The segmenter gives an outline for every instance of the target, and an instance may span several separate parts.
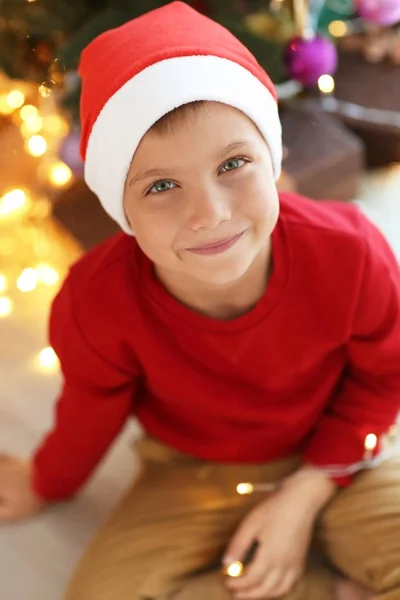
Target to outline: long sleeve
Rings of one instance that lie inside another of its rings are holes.
[[[395,422],[400,408],[400,272],[394,256],[380,233],[371,224],[365,223],[366,233],[362,274],[352,327],[347,346],[347,369],[335,399],[320,421],[303,455],[304,460],[322,468],[334,465],[347,466],[363,460],[365,453],[365,440],[367,435],[374,434],[379,440]],[[348,485],[351,481],[351,477],[337,477],[338,485]],[[379,442],[373,454],[380,452]]]
[[[123,427],[132,412],[136,385],[134,368],[131,370],[102,356],[95,338],[86,338],[81,324],[77,322],[67,278],[67,281],[53,303],[50,320],[50,342],[60,361],[64,382],[56,408],[54,426],[35,453],[34,462],[33,487],[41,497],[50,500],[67,498],[75,494],[86,481]],[[101,320],[98,327],[102,327]]]

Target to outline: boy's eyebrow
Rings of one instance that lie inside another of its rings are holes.
[[[139,173],[131,178],[128,184],[128,188],[134,183],[136,183],[146,179],[149,177],[170,177],[173,175],[166,170],[154,168],[146,171],[142,173]],[[238,140],[229,144],[225,147],[222,150],[219,154],[221,158],[231,152],[244,147],[250,143],[244,139],[242,140]]]

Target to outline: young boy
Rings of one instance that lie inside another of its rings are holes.
[[[383,442],[398,414],[400,393],[400,283],[397,263],[382,236],[354,207],[346,204],[317,203],[295,195],[278,195],[275,186],[281,163],[280,126],[274,87],[252,55],[225,29],[177,1],[100,36],[85,50],[82,60],[82,149],[87,183],[124,231],[87,254],[71,270],[52,307],[50,340],[60,359],[64,377],[54,425],[29,466],[11,457],[3,457],[0,466],[0,514],[3,520],[27,517],[51,502],[72,497],[86,481],[132,414],[146,431],[138,446],[142,467],[140,477],[90,547],[66,593],[67,600],[212,600],[286,598],[293,600],[400,599],[400,460],[386,456]]]

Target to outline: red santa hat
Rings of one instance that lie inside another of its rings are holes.
[[[81,112],[82,133],[81,152],[85,165],[85,179],[89,187],[98,197],[107,213],[128,233],[132,234],[123,209],[123,197],[125,182],[133,156],[143,136],[157,120],[178,106],[198,100],[217,101],[239,109],[255,123],[269,146],[276,180],[280,174],[282,154],[281,130],[275,89],[270,79],[251,53],[226,29],[182,2],[173,2],[132,20],[117,28],[105,32],[91,42],[83,52],[79,71],[82,79]]]

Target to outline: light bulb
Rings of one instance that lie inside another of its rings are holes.
[[[237,493],[240,495],[249,495],[253,493],[254,489],[254,488],[253,484],[249,483],[239,483],[236,488]]]
[[[51,86],[48,83],[44,82],[39,86],[38,91],[40,96],[45,99],[49,98],[51,96],[52,92]]]
[[[41,367],[45,370],[54,370],[58,367],[59,363],[57,355],[51,347],[46,347],[40,352],[39,357],[39,362]]]
[[[229,577],[235,578],[240,577],[243,573],[243,564],[239,561],[235,561],[226,567],[225,571],[226,575],[231,576]]]
[[[7,278],[5,275],[1,274],[0,275],[0,293],[2,293],[6,291],[8,284]]]
[[[13,309],[13,303],[11,299],[7,297],[3,296],[5,297],[0,297],[0,317],[4,318],[10,315]]]
[[[59,137],[64,137],[68,134],[69,128],[67,121],[60,116],[56,114],[44,117],[44,129],[49,132],[52,136]]]
[[[27,145],[28,152],[33,156],[38,157],[42,156],[46,152],[47,148],[47,142],[43,137],[39,135],[35,135],[28,140]]]
[[[23,93],[21,91],[17,90],[12,90],[7,96],[7,102],[10,107],[10,108],[15,109],[19,108],[23,105],[25,101],[25,97]]]
[[[339,20],[335,20],[330,23],[328,27],[329,33],[334,37],[343,37],[347,34],[348,30],[348,28],[345,22]]]
[[[36,270],[39,280],[49,286],[57,284],[59,280],[59,273],[54,268],[49,265],[45,264],[41,264],[37,266]]]
[[[22,272],[17,281],[17,288],[22,292],[29,292],[33,291],[36,287],[38,282],[38,275],[36,271],[32,268],[25,268]]]
[[[335,88],[335,82],[332,76],[328,74],[323,74],[318,80],[318,85],[319,89],[322,93],[329,94],[333,92]]]
[[[66,164],[62,162],[57,162],[51,169],[49,177],[51,182],[56,186],[60,187],[67,184],[72,178],[72,172],[70,168]]]
[[[27,198],[26,194],[23,190],[19,189],[14,189],[3,196],[0,200],[0,217],[6,216],[20,209],[25,207],[27,203]]]
[[[25,134],[25,132],[33,133],[37,133],[42,129],[43,125],[43,120],[40,116],[36,115],[37,116],[32,116],[26,119],[22,126]]]
[[[27,105],[23,106],[20,111],[20,116],[23,121],[28,120],[33,117],[39,116],[38,115],[38,110],[35,106],[31,105]]]
[[[372,433],[370,434],[368,434],[365,439],[365,449],[370,451],[375,449],[377,445],[378,440],[376,435]]]
[[[13,112],[14,109],[8,104],[8,98],[7,94],[4,94],[0,95],[0,114],[4,116],[9,115]]]

